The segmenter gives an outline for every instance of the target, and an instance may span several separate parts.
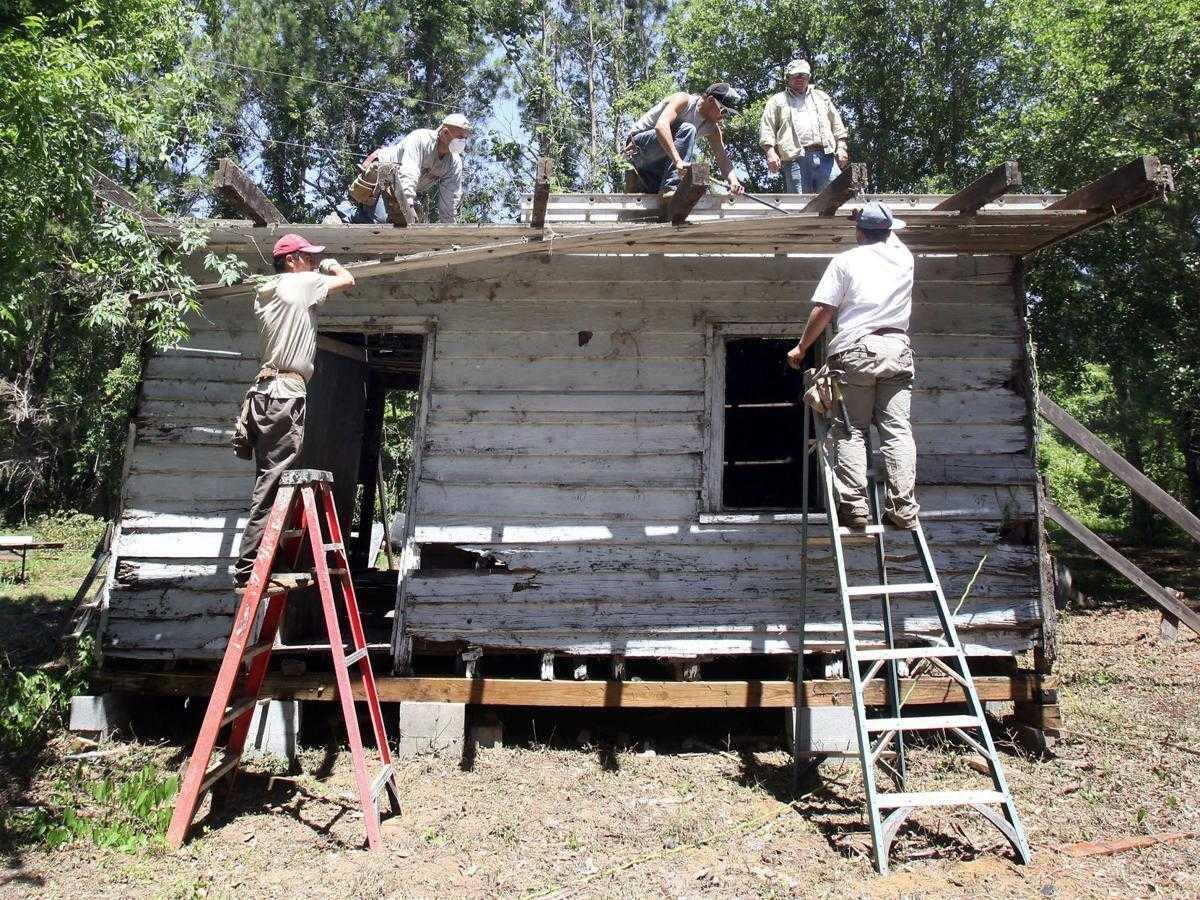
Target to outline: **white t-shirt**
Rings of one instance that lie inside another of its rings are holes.
[[[304,383],[293,376],[265,379],[256,384],[254,390],[278,398],[305,397],[305,383],[313,376],[316,345],[317,322],[314,308],[325,301],[332,277],[316,271],[283,273],[263,284],[255,295],[254,310],[260,326],[260,365],[298,373],[303,376]]]
[[[908,332],[914,276],[914,262],[912,254],[893,231],[884,242],[860,245],[843,252],[831,260],[820,281],[811,302],[836,308],[835,324],[836,334],[827,349],[830,355],[849,349],[867,335],[881,328],[894,328]]]

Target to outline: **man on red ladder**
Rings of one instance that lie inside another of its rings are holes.
[[[234,571],[235,585],[243,585],[249,580],[266,523],[283,473],[292,465],[301,450],[304,432],[306,385],[313,375],[317,333],[316,308],[331,294],[346,291],[356,283],[353,275],[332,258],[316,259],[325,247],[313,245],[297,234],[286,234],[277,241],[272,252],[276,276],[258,288],[253,309],[259,322],[261,367],[245,397],[235,429],[234,448],[240,458],[255,458],[256,476],[248,519]]]

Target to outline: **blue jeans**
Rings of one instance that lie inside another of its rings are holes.
[[[647,193],[658,193],[678,186],[679,174],[675,169],[673,161],[659,142],[656,130],[652,128],[631,135],[629,139],[636,149],[630,161],[640,178]],[[674,145],[684,163],[692,163],[695,157],[696,129],[691,123],[673,122],[672,129]]]
[[[388,224],[387,212],[381,196],[373,207],[358,204],[354,204],[354,211],[351,215],[350,222],[354,224]]]
[[[807,194],[820,193],[841,171],[835,160],[835,156],[821,150],[803,151],[792,160],[782,163],[785,193]]]

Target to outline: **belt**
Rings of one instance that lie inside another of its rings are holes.
[[[283,375],[293,375],[299,378],[306,384],[307,380],[303,374],[294,370],[284,369],[277,368],[269,365],[263,365],[255,377],[255,382]]]
[[[871,332],[872,335],[884,335],[893,334],[906,335],[907,333],[904,329],[893,327],[882,327]]]
[[[817,142],[812,144],[806,145],[801,149],[806,152],[811,151],[815,151],[819,150],[823,152],[825,148],[825,144]]]

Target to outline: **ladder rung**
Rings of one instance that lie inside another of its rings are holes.
[[[299,528],[294,529],[286,529],[280,532],[280,540],[296,538],[305,535],[305,529]]]
[[[273,641],[263,641],[251,645],[247,647],[243,656],[243,662],[247,663],[263,653],[272,649],[273,645]]]
[[[934,592],[939,588],[939,584],[932,582],[922,582],[920,583],[905,583],[882,585],[852,586],[847,588],[847,595],[851,597],[872,596],[887,594]]]
[[[877,535],[883,533],[888,529],[885,526],[877,524],[870,524],[862,528],[851,529],[845,526],[839,526],[838,531],[839,535],[843,537],[861,537],[865,535]]]
[[[295,590],[310,586],[314,580],[313,576],[306,572],[294,572],[290,573],[273,573],[268,576],[268,586],[272,589],[282,589],[286,591]]]
[[[924,658],[949,658],[958,656],[959,652],[955,647],[934,646],[932,647],[919,647],[870,649],[858,650],[856,654],[859,661],[890,660],[904,660]]]
[[[368,647],[364,647],[345,657],[345,665],[350,666],[360,661],[368,655]]]
[[[344,551],[344,545],[340,542],[332,542],[324,545],[324,549],[326,552],[337,551]]]
[[[328,568],[328,574],[332,577],[342,577],[348,575],[348,570],[344,568]],[[314,574],[315,576],[315,569]]]
[[[227,710],[221,721],[221,727],[237,719],[248,711],[256,706],[260,702],[259,698],[250,697],[246,698],[230,707]]]
[[[948,791],[901,793],[883,793],[876,796],[877,807],[888,809],[904,807],[925,807],[992,804],[1005,803],[1008,799],[1004,792],[981,790],[965,790],[961,791]]]
[[[238,756],[226,753],[221,762],[214,768],[208,771],[199,789],[199,793],[202,794],[210,788],[214,783],[227,774],[236,767],[240,760],[240,756]]]
[[[944,716],[935,716],[867,719],[866,728],[869,733],[876,733],[890,731],[936,730],[941,729],[986,727],[982,719],[968,715],[948,715]]]
[[[379,797],[387,782],[392,777],[395,768],[394,764],[390,763],[382,768],[380,772],[376,775],[371,785],[371,796],[374,800]]]

